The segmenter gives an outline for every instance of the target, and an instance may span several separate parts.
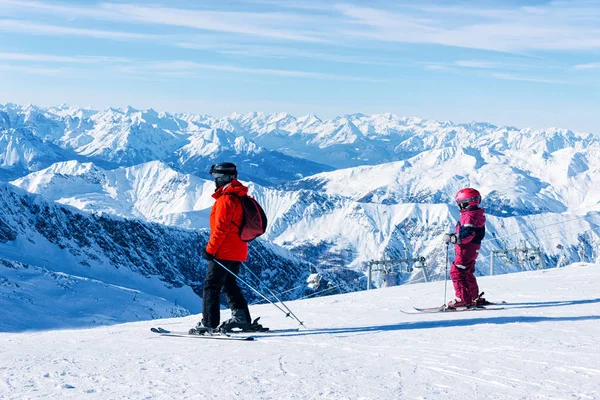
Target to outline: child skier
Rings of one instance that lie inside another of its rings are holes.
[[[463,188],[456,194],[455,199],[460,210],[461,216],[455,228],[455,233],[444,233],[444,242],[448,244],[453,242],[455,250],[455,258],[450,270],[450,274],[456,294],[456,299],[448,303],[448,308],[481,306],[489,304],[484,298],[480,297],[478,285],[475,276],[475,266],[482,240],[485,235],[485,209],[477,207],[481,201],[481,195],[475,188]]]

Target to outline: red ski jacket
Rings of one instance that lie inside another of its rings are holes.
[[[241,240],[240,235],[240,229],[243,219],[243,209],[240,200],[235,197],[247,195],[248,189],[235,178],[232,182],[217,189],[212,196],[216,200],[211,210],[210,217],[210,238],[206,248],[207,252],[215,256],[217,259],[242,262],[246,261],[248,253],[248,243]]]

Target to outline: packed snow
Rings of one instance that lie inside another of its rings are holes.
[[[75,330],[34,330],[17,333],[0,333],[0,398],[13,399],[33,398],[164,399],[443,399],[600,399],[600,320],[598,287],[600,265],[577,263],[567,267],[479,278],[481,289],[488,293],[487,300],[507,300],[504,309],[430,314],[414,313],[413,306],[434,306],[443,303],[444,281],[408,285],[286,303],[308,328],[296,332],[255,334],[256,342],[241,342],[165,337],[150,332],[150,327],[159,326],[173,330],[187,330],[199,320],[199,315]],[[272,328],[292,328],[299,325],[269,304],[251,306],[251,313]]]

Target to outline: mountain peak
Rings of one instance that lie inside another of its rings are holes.
[[[322,121],[317,115],[313,114],[308,114],[296,119],[299,121],[313,121],[322,122]]]
[[[136,113],[141,111],[129,105],[123,108],[122,107],[122,112],[126,114]]]

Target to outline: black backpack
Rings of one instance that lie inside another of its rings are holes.
[[[259,236],[265,233],[267,226],[267,218],[263,209],[255,199],[249,196],[239,196],[232,194],[234,196],[240,199],[243,211],[243,219],[240,228],[240,237],[242,241],[249,242],[255,239]]]

